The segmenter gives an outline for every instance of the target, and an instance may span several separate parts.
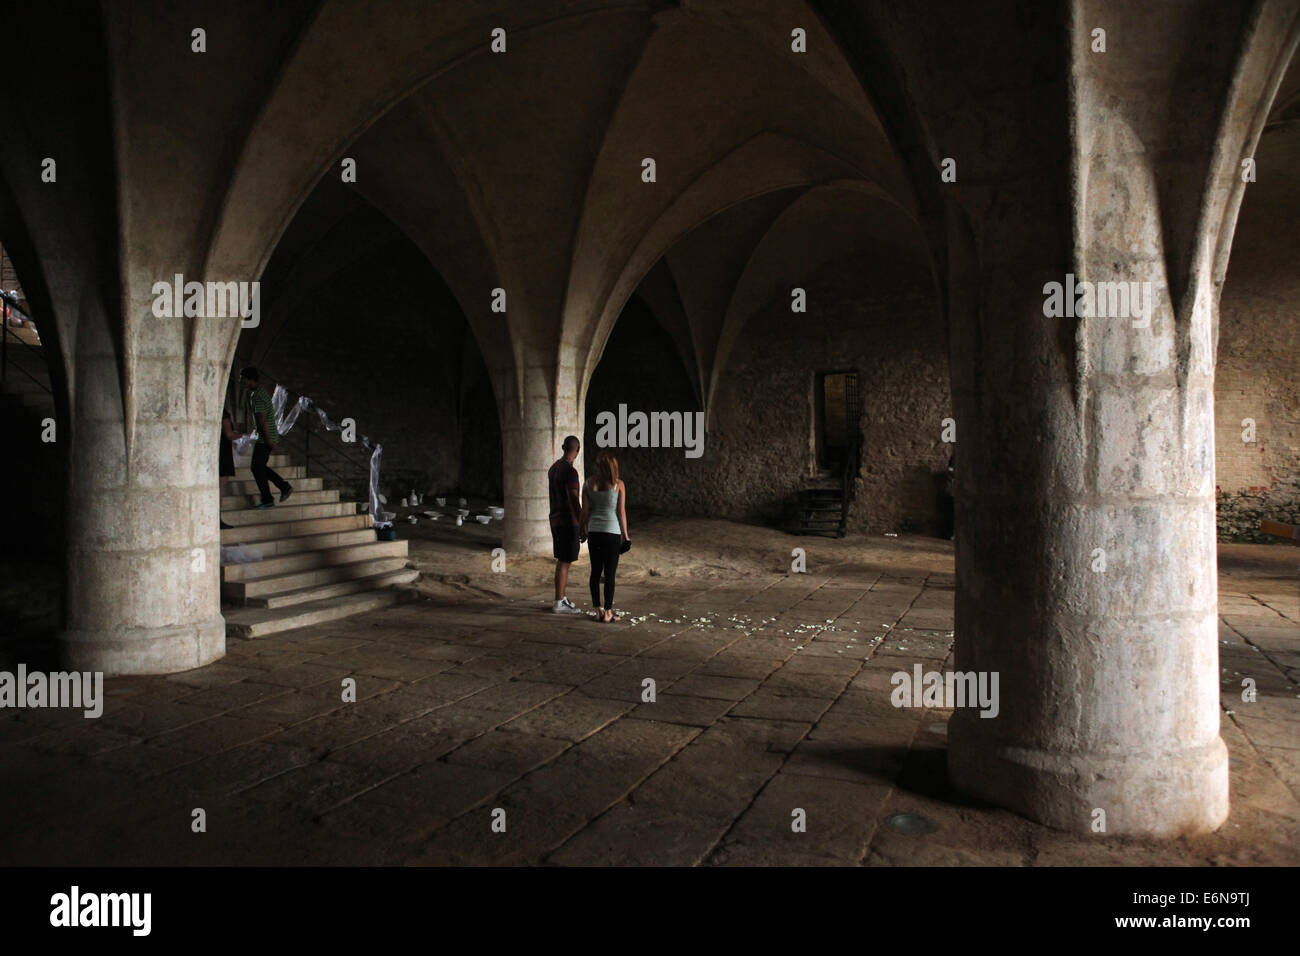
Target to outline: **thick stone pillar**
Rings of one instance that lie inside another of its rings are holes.
[[[1082,833],[1173,835],[1212,831],[1228,814],[1228,755],[1219,734],[1213,387],[1218,298],[1242,186],[1240,160],[1249,156],[1297,36],[1296,0],[1176,6],[1079,0],[1063,5],[1004,4],[976,9],[956,1],[921,11],[872,2],[869,15],[838,21],[868,44],[882,36],[915,112],[896,122],[920,124],[903,142],[930,155],[912,157],[922,189],[947,209],[946,269],[957,443],[956,670],[999,674],[997,716],[959,707],[949,725],[949,773],[959,789],[1050,825]],[[1083,297],[1070,283],[1125,283]],[[947,159],[955,162],[955,179],[938,176]],[[1057,282],[1062,311],[1047,303]]]
[[[988,223],[984,238],[994,250],[978,268],[980,294],[973,329],[956,333],[972,343],[965,361],[974,386],[955,395],[958,436],[958,568],[956,669],[999,673],[1000,708],[994,719],[960,708],[950,722],[949,774],[960,789],[1054,826],[1087,833],[1102,819],[1107,833],[1173,835],[1214,829],[1228,811],[1227,751],[1219,737],[1213,411],[1213,300],[1203,275],[1183,312],[1170,303],[1150,201],[1096,213],[1107,226],[1082,249],[1080,279],[1149,280],[1157,298],[1148,328],[1134,328],[1130,318],[1051,319],[1043,316],[1043,284],[1067,281],[1029,247],[1017,222]],[[1111,242],[1122,235],[1134,239],[1137,250]]]
[[[135,301],[135,336],[122,346],[112,342],[102,322],[81,322],[70,428],[64,433],[70,442],[67,526],[66,626],[59,639],[66,666],[114,675],[171,673],[201,666],[225,655],[225,624],[220,612],[219,507],[216,460],[219,419],[216,401],[219,363],[207,363],[191,406],[180,321],[152,317],[149,301]],[[129,386],[122,387],[124,365]]]
[[[560,348],[562,365],[557,369],[553,351],[525,352],[521,389],[513,369],[492,371],[498,383],[499,404],[502,421],[505,548],[509,554],[552,554],[552,542],[549,526],[548,469],[562,453],[561,443],[568,434],[577,435],[585,447],[583,404],[576,390],[571,349]],[[574,465],[582,473],[582,454]]]

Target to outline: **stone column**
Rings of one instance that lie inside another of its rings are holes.
[[[66,626],[59,639],[65,666],[115,675],[170,673],[199,667],[225,655],[225,624],[220,612],[217,458],[219,363],[205,363],[196,383],[188,382],[180,321],[153,318],[149,301],[135,300],[133,334],[123,347],[112,341],[102,322],[82,321],[77,341],[71,428],[59,440],[70,440],[67,524]],[[122,387],[124,366],[129,385]]]
[[[504,548],[511,554],[552,554],[552,540],[549,527],[548,469],[563,454],[561,445],[566,435],[575,434],[585,445],[583,407],[574,382],[572,349],[561,348],[561,366],[557,369],[554,352],[524,349],[523,396],[513,370],[492,370],[498,384],[499,406],[502,420],[504,505],[506,510]],[[582,454],[574,465],[582,473]]]
[[[871,2],[868,16],[838,21],[868,45],[879,37],[899,74],[911,108],[893,113],[908,135],[917,183],[947,209],[946,271],[957,442],[956,670],[999,674],[997,715],[960,707],[949,724],[949,773],[960,790],[1054,826],[1082,833],[1171,836],[1213,830],[1228,814],[1228,752],[1219,736],[1213,406],[1217,304],[1242,186],[1240,160],[1249,155],[1296,41],[1299,3],[1287,0],[1196,7],[1076,0],[1068,4],[980,7],[950,1],[924,11]],[[1137,307],[1120,296],[1068,296],[1071,281],[1137,283]],[[1044,306],[1053,281],[1074,308],[1049,316]],[[940,166],[951,157],[956,179],[940,180]]]
[[[978,266],[979,299],[959,317],[975,323],[955,333],[971,346],[962,358],[973,387],[954,394],[958,424],[956,670],[999,673],[999,713],[987,719],[974,709],[958,709],[950,724],[949,774],[960,789],[1053,826],[1085,833],[1104,820],[1105,832],[1174,835],[1212,830],[1228,811],[1227,752],[1219,736],[1213,410],[1213,295],[1201,287],[1183,312],[1172,307],[1159,256],[1160,232],[1150,221],[1151,203],[1134,203],[1129,209],[1098,212],[1110,236],[1140,237],[1136,252],[1095,236],[1081,252],[1081,279],[1150,280],[1157,299],[1147,328],[1134,328],[1130,318],[1046,318],[1042,285],[1065,281],[1032,247],[1033,233],[1014,218],[985,224],[986,259]]]

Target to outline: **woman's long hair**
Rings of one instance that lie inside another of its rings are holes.
[[[594,465],[595,476],[599,485],[607,485],[609,489],[615,488],[619,480],[619,468],[617,460],[608,450],[603,450],[597,455]]]

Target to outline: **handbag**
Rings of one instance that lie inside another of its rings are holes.
[[[630,549],[632,545],[630,539],[623,541],[619,552],[621,554],[627,553]]]

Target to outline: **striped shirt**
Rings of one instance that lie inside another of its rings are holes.
[[[275,413],[271,398],[264,388],[259,387],[254,390],[249,399],[249,405],[252,412],[252,425],[258,428],[258,444],[279,444],[281,437],[278,432],[277,427]],[[261,428],[256,416],[258,412],[264,415],[266,423],[267,434],[261,434]]]

